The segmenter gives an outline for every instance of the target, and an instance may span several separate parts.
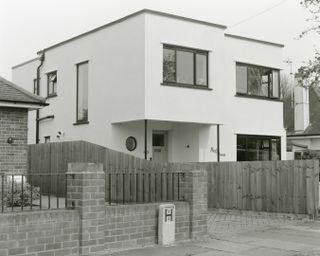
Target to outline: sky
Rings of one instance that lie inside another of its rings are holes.
[[[306,61],[313,58],[316,49],[320,50],[320,36],[312,33],[301,39],[297,39],[300,33],[308,27],[306,20],[308,12],[299,4],[300,0],[0,0],[1,11],[0,20],[0,76],[11,80],[11,67],[25,61],[37,57],[36,52],[49,46],[90,30],[144,8],[151,9],[229,26],[225,32],[284,44],[283,60],[291,59],[294,72]],[[284,73],[289,73],[290,67],[285,62],[283,68]]]

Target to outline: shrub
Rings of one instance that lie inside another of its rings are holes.
[[[31,204],[31,194],[32,194],[32,198],[33,201],[39,199],[40,195],[40,191],[39,187],[34,187],[25,181],[23,185],[23,194],[22,191],[22,183],[15,180],[14,179],[13,184],[11,179],[9,179],[5,182],[4,191],[4,205],[8,207],[18,207],[23,205],[24,206],[30,206]],[[33,192],[31,193],[31,187]],[[12,187],[12,183],[13,185],[13,190]]]

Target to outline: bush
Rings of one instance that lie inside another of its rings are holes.
[[[9,179],[5,182],[4,191],[4,205],[8,207],[30,206],[31,204],[31,186],[28,182],[24,182],[23,187],[23,194],[22,191],[22,183],[15,180],[13,182],[13,191],[12,188],[12,181],[13,180]],[[38,187],[32,187],[32,201],[36,200],[40,198],[40,188]]]

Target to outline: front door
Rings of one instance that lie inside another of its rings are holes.
[[[153,155],[152,157],[154,162],[167,162],[168,158],[167,145],[167,132],[163,131],[155,131],[153,132],[152,141],[152,149]]]

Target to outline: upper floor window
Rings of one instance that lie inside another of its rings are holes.
[[[47,97],[52,97],[57,96],[57,71],[55,71],[47,74]]]
[[[85,62],[77,64],[77,102],[76,119],[77,123],[87,123],[88,121],[88,62]]]
[[[238,95],[247,95],[260,97],[267,98],[271,98],[280,99],[280,81],[279,70],[274,69],[265,67],[250,65],[249,64],[237,63],[236,66],[236,91]]]
[[[192,49],[174,46],[168,45],[164,45],[163,52],[163,82],[166,84],[181,86],[204,87],[208,87],[208,52],[206,51]]]

